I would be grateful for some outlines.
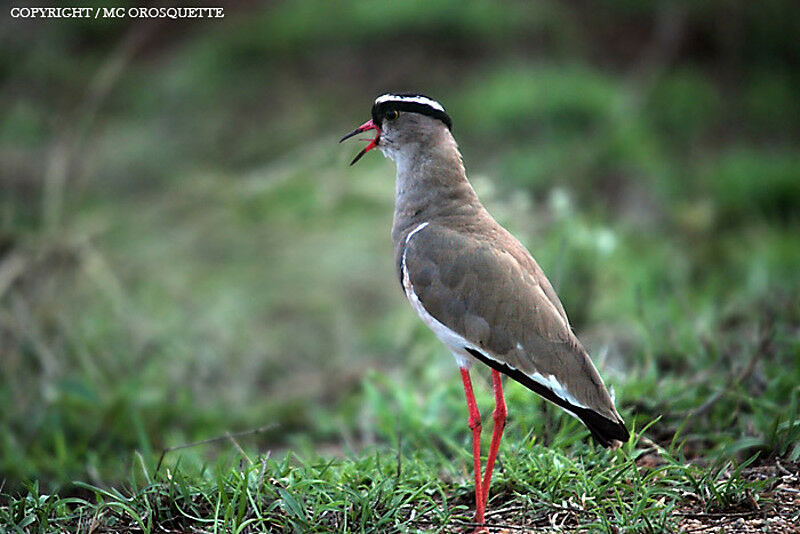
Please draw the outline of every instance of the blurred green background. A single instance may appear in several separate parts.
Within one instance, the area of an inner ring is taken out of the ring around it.
[[[128,477],[137,453],[152,467],[163,448],[270,424],[272,429],[240,441],[255,453],[356,454],[366,446],[460,448],[468,443],[465,408],[453,360],[407,305],[395,278],[390,238],[395,166],[375,152],[350,169],[358,143],[337,145],[339,137],[367,119],[373,98],[385,91],[422,91],[446,105],[472,181],[489,210],[530,248],[555,285],[577,332],[592,353],[628,422],[640,427],[661,416],[647,435],[666,444],[680,427],[688,455],[752,453],[797,457],[800,350],[800,3],[773,1],[634,2],[313,1],[229,3],[222,20],[19,20],[0,13],[0,476],[6,491],[17,491],[27,479],[67,492],[73,479],[112,485]],[[512,422],[506,439],[583,444],[584,429],[514,384],[507,385]],[[166,462],[198,467],[236,455],[231,443],[222,442],[168,454]],[[483,414],[490,414],[491,395],[484,379],[476,379]],[[719,393],[722,397],[699,415],[691,412]]]

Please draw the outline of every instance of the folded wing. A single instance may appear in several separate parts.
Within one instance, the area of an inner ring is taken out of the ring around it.
[[[492,232],[477,235],[431,223],[406,240],[402,253],[401,276],[407,293],[411,291],[427,313],[467,342],[463,349],[477,359],[517,380],[530,389],[576,416],[587,426],[597,440],[605,446],[627,441],[628,432],[589,356],[572,331],[562,306],[551,285],[529,253],[516,239],[495,223]]]

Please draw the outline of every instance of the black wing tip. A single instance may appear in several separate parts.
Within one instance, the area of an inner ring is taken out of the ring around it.
[[[580,419],[589,430],[593,438],[600,444],[605,447],[617,448],[628,441],[630,437],[629,432],[621,420],[612,420],[591,409],[576,406],[557,396],[549,389],[536,382],[520,371],[488,357],[480,351],[465,347],[470,354],[490,367],[511,377],[547,400],[572,413]]]
[[[613,421],[607,418],[589,410],[583,410],[582,413],[576,414],[589,430],[593,438],[602,446],[608,448],[617,448],[623,444],[628,442],[630,438],[630,433],[622,421]]]

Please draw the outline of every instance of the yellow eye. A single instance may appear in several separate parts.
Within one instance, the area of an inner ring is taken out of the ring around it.
[[[387,120],[391,121],[396,120],[399,116],[399,112],[396,110],[391,110],[386,113],[385,118]]]

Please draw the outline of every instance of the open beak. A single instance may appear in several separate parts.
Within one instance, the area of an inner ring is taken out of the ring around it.
[[[340,143],[358,134],[371,130],[375,130],[377,133],[367,146],[359,152],[349,165],[355,164],[363,155],[377,146],[380,138],[380,130],[378,126],[374,124],[371,119],[343,137],[340,141]]]

